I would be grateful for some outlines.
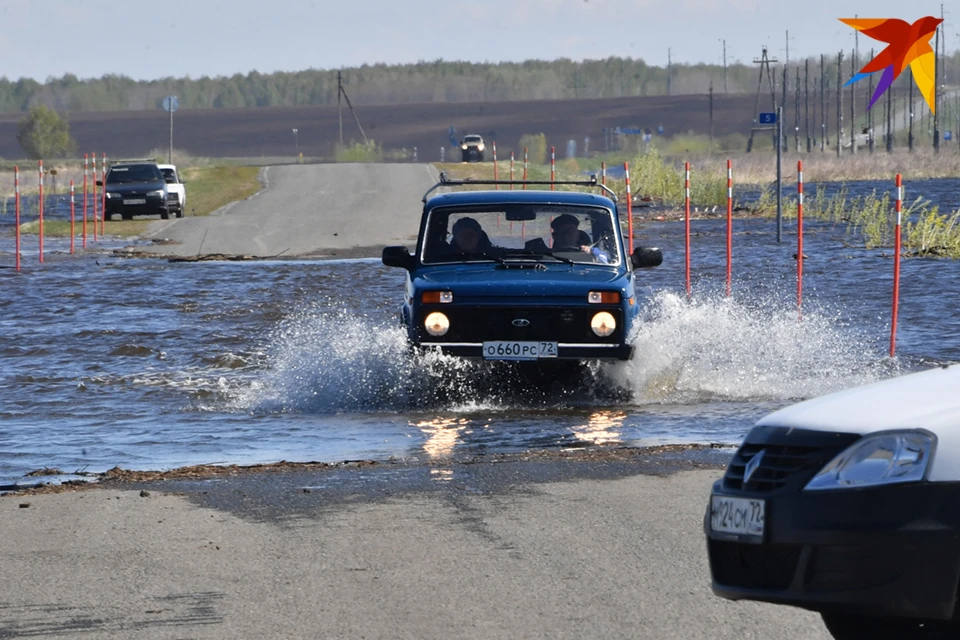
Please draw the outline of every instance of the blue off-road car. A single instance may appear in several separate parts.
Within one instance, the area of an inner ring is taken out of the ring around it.
[[[627,253],[613,193],[594,179],[570,184],[603,189],[610,197],[585,192],[507,189],[508,182],[449,180],[442,173],[439,182],[424,195],[424,206],[415,254],[402,245],[383,248],[382,263],[407,270],[406,293],[401,313],[412,346],[436,349],[454,356],[490,360],[533,361],[549,359],[584,360],[627,360],[632,356],[631,333],[640,311],[635,289],[635,269],[659,266],[663,260],[659,248],[639,248]],[[501,190],[463,191],[427,197],[439,187],[502,184]]]

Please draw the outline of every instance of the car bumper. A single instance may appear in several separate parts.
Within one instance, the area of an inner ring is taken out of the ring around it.
[[[633,345],[609,344],[566,343],[560,342],[557,346],[558,355],[554,358],[539,358],[540,363],[551,360],[629,360],[633,352]],[[415,345],[421,348],[439,350],[442,354],[474,359],[484,359],[483,351],[481,342],[444,343],[440,342],[424,342]]]
[[[128,205],[123,204],[122,200],[116,199],[106,201],[105,210],[106,214],[147,215],[157,215],[162,213],[168,211],[167,204],[164,200],[159,200],[147,199],[146,204]]]
[[[960,485],[951,483],[890,486],[867,489],[793,493],[775,496],[723,492],[718,480],[713,494],[765,499],[765,529],[762,544],[740,541],[711,530],[709,504],[704,522],[714,594],[733,600],[745,599],[792,605],[817,611],[865,615],[947,619],[953,615],[960,578],[960,540],[953,512],[960,496]]]

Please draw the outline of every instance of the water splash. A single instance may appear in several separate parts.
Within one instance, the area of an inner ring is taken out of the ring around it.
[[[472,361],[408,349],[405,330],[391,321],[341,309],[331,311],[329,300],[305,307],[282,323],[267,339],[270,345],[266,372],[239,396],[236,408],[244,410],[317,413],[380,412],[437,409],[468,412],[498,410],[663,403],[693,405],[710,402],[784,400],[808,397],[882,378],[890,366],[878,361],[876,347],[827,312],[809,309],[800,323],[795,308],[774,300],[741,301],[722,298],[708,298],[690,302],[673,293],[661,293],[648,300],[645,316],[634,336],[635,354],[631,362],[578,365],[555,361],[520,367],[508,363]]]
[[[662,292],[650,300],[644,318],[633,338],[636,350],[634,360],[611,367],[610,378],[631,390],[634,402],[640,404],[656,402],[689,404],[716,401],[792,400],[806,398],[873,381],[895,372],[896,364],[880,359],[875,342],[843,322],[840,314],[811,306],[805,309],[801,322],[794,304],[771,298],[734,299],[717,296],[688,300],[674,293]]]

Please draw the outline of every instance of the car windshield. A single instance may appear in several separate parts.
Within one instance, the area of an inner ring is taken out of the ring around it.
[[[159,169],[154,165],[143,164],[145,165],[138,165],[116,166],[111,168],[107,176],[107,183],[112,184],[138,182],[159,182],[163,180]]]
[[[477,143],[481,142],[482,138],[479,136],[474,136],[476,135],[472,136],[466,136],[463,140],[467,143]]]
[[[489,206],[463,207],[439,207],[429,212],[422,250],[423,264],[458,262],[532,260],[547,262],[620,265],[621,257],[614,228],[616,221],[611,210],[598,207],[527,204],[500,204]]]
[[[177,182],[175,171],[172,169],[164,168],[160,170],[166,183],[171,184],[176,184]]]

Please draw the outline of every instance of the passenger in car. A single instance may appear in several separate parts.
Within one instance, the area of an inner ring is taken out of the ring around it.
[[[470,217],[464,217],[455,222],[452,229],[453,238],[450,243],[450,250],[453,254],[472,255],[489,253],[495,249],[486,233],[475,219]]]
[[[601,249],[594,247],[589,235],[584,231],[579,229],[579,218],[569,214],[562,214],[554,219],[551,223],[553,244],[552,251],[577,251],[585,253],[590,253],[597,262],[609,263],[609,254]]]

